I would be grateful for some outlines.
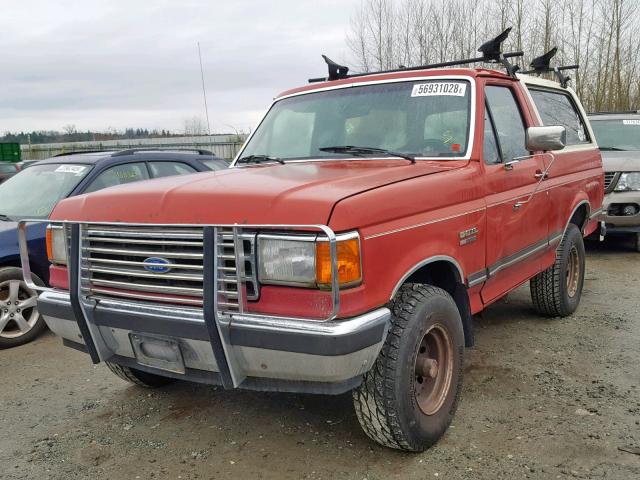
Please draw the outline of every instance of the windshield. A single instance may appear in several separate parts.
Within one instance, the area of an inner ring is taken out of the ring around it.
[[[335,146],[350,146],[382,149],[420,157],[454,158],[465,156],[468,147],[470,116],[470,82],[463,80],[449,80],[436,79],[360,86],[312,93],[286,98],[274,104],[239,157],[264,156],[285,160],[317,158],[355,157],[353,152],[329,153],[320,149]],[[374,152],[366,155],[381,156]]]
[[[68,195],[88,173],[92,169],[90,165],[70,164],[41,164],[32,166],[15,175],[0,185],[0,214],[16,219],[27,218],[47,218],[57,202]]]
[[[597,142],[600,148],[604,149],[635,150],[640,150],[640,118],[636,119],[597,120],[591,120],[591,124],[595,134]]]

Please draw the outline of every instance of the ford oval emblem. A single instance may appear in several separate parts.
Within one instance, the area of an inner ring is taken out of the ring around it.
[[[168,273],[171,269],[171,264],[169,260],[163,258],[155,257],[149,257],[144,260],[143,265],[144,269],[150,272],[155,273]]]

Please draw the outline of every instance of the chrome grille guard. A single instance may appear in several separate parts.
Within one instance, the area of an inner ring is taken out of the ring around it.
[[[87,236],[85,231],[97,227],[117,228],[182,229],[201,229],[203,252],[203,299],[202,304],[204,320],[220,372],[222,382],[225,387],[237,387],[246,378],[232,350],[230,339],[230,325],[235,315],[244,322],[253,318],[269,318],[278,321],[295,321],[299,318],[247,312],[243,273],[244,258],[241,238],[244,232],[269,230],[314,232],[323,234],[328,239],[331,262],[331,310],[328,316],[318,321],[331,321],[337,317],[340,305],[339,283],[337,267],[337,236],[329,226],[308,224],[220,224],[216,225],[192,224],[136,224],[128,223],[53,221],[49,223],[64,226],[67,236],[69,292],[74,313],[88,351],[94,363],[107,360],[112,354],[102,338],[97,326],[91,321],[91,312],[100,298],[95,298],[89,284],[89,269],[85,255]],[[27,225],[31,223],[43,223],[43,219],[25,219],[18,222],[19,247],[24,280],[28,287],[36,291],[54,291],[54,288],[38,286],[33,280],[28,252]],[[228,255],[228,251],[220,252],[225,240],[232,240],[235,256],[236,272],[218,268],[221,255]],[[226,286],[233,281],[238,285],[231,307],[228,295],[225,302],[220,302],[220,296],[227,294]],[[230,273],[236,277],[231,279]]]

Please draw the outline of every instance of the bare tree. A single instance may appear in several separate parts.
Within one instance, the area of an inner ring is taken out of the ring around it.
[[[640,5],[638,0],[526,0],[362,0],[351,19],[351,26],[347,39],[355,64],[363,71],[382,70],[402,65],[413,66],[474,56],[477,48],[482,42],[510,26],[514,28],[505,48],[525,51],[523,65],[555,46],[559,48],[555,64],[580,64],[580,69],[573,74],[573,85],[588,109],[621,109],[640,108],[640,15],[634,14]]]
[[[72,135],[77,133],[77,129],[75,125],[76,124],[68,124],[63,127],[63,129],[64,133],[68,135]]]
[[[206,123],[201,117],[197,116],[193,116],[184,120],[184,134],[196,136],[197,135],[207,135],[207,128]]]

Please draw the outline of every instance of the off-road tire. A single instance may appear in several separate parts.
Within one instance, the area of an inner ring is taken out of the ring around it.
[[[15,347],[31,342],[43,332],[46,328],[46,324],[42,315],[38,315],[36,322],[30,330],[24,334],[13,338],[7,338],[0,336],[0,349]],[[0,284],[12,280],[16,280],[23,281],[23,273],[21,268],[13,267],[0,267]],[[44,286],[44,282],[34,274],[32,274],[33,282],[40,286]],[[37,305],[35,308],[37,313]]]
[[[149,373],[136,369],[123,366],[108,362],[105,363],[109,369],[113,373],[120,378],[130,383],[146,388],[157,388],[166,385],[175,381],[173,378],[166,377]]]
[[[365,433],[373,440],[384,446],[396,449],[415,452],[424,451],[441,438],[451,423],[460,398],[463,372],[464,336],[460,314],[452,297],[444,290],[429,285],[417,284],[405,284],[399,291],[389,306],[392,311],[391,323],[387,337],[375,364],[365,376],[362,384],[354,390],[352,396],[357,417]],[[418,405],[415,394],[415,359],[424,336],[435,324],[445,328],[451,340],[451,380],[442,404],[436,412],[427,416]]]
[[[551,317],[564,317],[572,314],[579,305],[584,282],[585,262],[585,251],[583,238],[580,230],[574,223],[569,225],[557,250],[556,260],[553,266],[533,277],[530,281],[531,298],[536,309],[540,314]],[[579,264],[579,277],[575,294],[570,297],[567,281],[571,252],[574,247],[577,252]]]

